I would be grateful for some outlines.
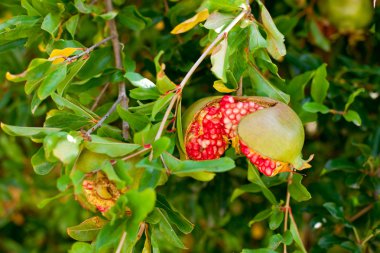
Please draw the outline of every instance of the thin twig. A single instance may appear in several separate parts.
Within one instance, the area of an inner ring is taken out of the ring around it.
[[[290,173],[288,178],[288,182],[286,198],[285,210],[284,225],[284,234],[287,230],[288,228],[288,220],[289,212],[291,207],[290,206],[290,198],[289,185],[291,184],[293,175],[294,174]],[[287,253],[287,246],[284,242],[283,253]]]
[[[238,84],[238,88],[236,92],[237,97],[238,96],[242,96],[243,94],[243,76],[241,76]]]
[[[132,155],[127,156],[121,159],[125,161],[130,159],[143,153],[151,149],[152,148],[145,148],[141,150],[131,154]]]
[[[119,36],[114,18],[108,21],[108,23],[109,27],[112,38],[113,49],[114,53],[115,63],[116,68],[121,70],[123,69],[121,55]],[[119,91],[119,98],[121,98],[120,104],[123,109],[127,109],[128,107],[128,97],[126,96],[126,92],[125,83],[121,81],[118,85]],[[122,130],[124,140],[129,138],[129,124],[125,121],[123,119],[122,126]],[[113,11],[113,9],[112,0],[105,0],[106,8],[107,12],[109,12]]]
[[[158,131],[155,137],[155,140],[157,140],[161,137],[164,127],[172,109],[177,99],[180,99],[180,92],[181,94],[183,88],[187,83],[192,75],[201,63],[220,40],[222,40],[235,25],[246,15],[250,12],[250,10],[247,6],[248,9],[244,9],[215,39],[207,48],[198,59],[187,73],[179,85],[177,89],[177,93],[173,96],[171,101],[166,111],[162,120]]]
[[[66,58],[65,62],[71,62],[85,55],[87,55],[91,52],[96,48],[103,44],[104,44],[113,38],[113,36],[110,36],[106,38],[97,43],[90,47],[85,50],[79,54],[71,57]]]
[[[114,252],[116,253],[120,253],[124,244],[126,237],[126,232],[124,231],[120,240],[116,251]]]
[[[89,137],[94,131],[98,129],[109,116],[115,111],[117,106],[120,102],[121,101],[121,97],[118,97],[118,98],[111,107],[105,115],[92,127],[87,131],[85,135]]]
[[[370,204],[351,217],[347,219],[350,222],[352,222],[356,220],[369,211],[374,207],[374,204],[372,203]]]
[[[92,110],[93,112],[98,105],[100,100],[105,93],[105,92],[108,88],[110,84],[111,83],[108,83],[105,85],[104,86],[99,94],[96,98],[96,99],[93,104],[91,108],[91,112]]]
[[[291,210],[289,212],[289,216],[291,220],[292,224],[293,223],[295,230],[296,233],[299,238],[301,239],[301,235],[300,234],[295,220]],[[301,240],[302,244],[303,244],[303,243]],[[304,248],[304,245],[303,246]]]

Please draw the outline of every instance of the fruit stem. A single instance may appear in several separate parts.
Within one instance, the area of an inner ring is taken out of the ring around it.
[[[291,207],[290,206],[290,197],[289,186],[292,182],[293,173],[289,173],[288,180],[288,184],[286,198],[286,203],[284,208],[285,208],[284,226],[284,234],[287,231],[288,227],[288,222],[289,212]],[[287,246],[284,242],[284,246],[283,253],[287,253]]]

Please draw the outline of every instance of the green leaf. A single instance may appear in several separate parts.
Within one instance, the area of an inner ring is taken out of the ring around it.
[[[328,202],[323,204],[323,208],[324,206],[330,214],[335,218],[339,220],[344,220],[344,216],[343,207],[341,206],[337,206],[337,204],[332,202]]]
[[[131,29],[135,31],[139,31],[143,29],[148,25],[151,23],[151,19],[143,16],[134,5],[131,5],[124,7],[120,12],[117,18],[118,23]]]
[[[144,77],[138,73],[132,72],[126,72],[124,76],[127,80],[131,82],[131,84],[135,86],[136,87],[138,87],[146,89],[156,87],[154,83],[148,79]]]
[[[159,99],[158,98],[154,104],[152,111],[151,120],[154,120],[156,115],[160,112],[167,108],[167,107],[175,95],[174,93],[169,93],[163,96],[162,95]]]
[[[36,58],[31,61],[26,71],[27,71],[26,78],[27,78],[27,82],[25,84],[25,93],[29,95],[32,91],[36,89],[38,84],[47,77],[48,73],[49,73],[50,67],[52,64],[52,62],[47,60],[48,59],[42,59]]]
[[[56,128],[60,128],[64,130],[79,130],[79,129],[92,123],[88,118],[64,111],[53,110],[48,112],[46,121],[45,119],[44,127]]]
[[[317,102],[306,102],[302,107],[304,110],[309,112],[314,113],[321,112],[319,113],[325,114],[329,112],[329,108],[326,106]]]
[[[56,128],[35,127],[24,127],[8,125],[3,123],[1,123],[1,127],[4,132],[10,135],[15,136],[19,136],[33,138],[39,139],[45,137],[45,136],[55,132],[58,132],[62,129]]]
[[[57,159],[63,163],[67,165],[72,163],[78,156],[80,152],[80,145],[83,139],[77,132],[68,133],[62,132],[56,132],[58,133],[53,133],[46,136],[43,142],[45,152],[45,156],[48,161],[53,162]]]
[[[231,22],[234,18],[234,16],[232,15],[218,12],[215,12],[211,13],[204,24],[204,27],[208,29],[214,30],[216,33],[220,33],[225,26]]]
[[[249,222],[249,226],[252,226],[254,223],[259,222],[268,218],[272,215],[273,210],[271,208],[260,212],[254,216],[254,218]]]
[[[54,102],[60,107],[64,107],[69,109],[79,116],[82,116],[91,120],[91,121],[95,121],[95,118],[99,118],[99,117],[88,109],[80,105],[77,105],[74,101],[67,98],[62,97],[55,93],[52,93],[51,96]]]
[[[299,202],[304,201],[311,199],[311,196],[306,187],[302,185],[301,181],[303,177],[299,174],[294,174],[293,177],[291,184],[289,186],[289,192],[292,198]]]
[[[258,1],[259,7],[260,5],[262,23],[267,33],[267,40],[268,44],[267,49],[269,53],[274,59],[279,60],[286,54],[286,50],[284,42],[284,38],[283,34],[279,31],[274,23],[270,14],[265,7],[261,2],[262,1]]]
[[[205,0],[202,5],[199,9],[207,8],[211,14],[212,11],[219,10],[223,12],[234,12],[240,10],[242,4],[246,5],[244,4],[247,3],[243,0]]]
[[[231,197],[230,201],[232,202],[233,201],[238,197],[243,194],[247,192],[252,193],[260,192],[261,191],[261,187],[256,184],[252,183],[250,184],[243,185],[238,188],[234,189],[234,190]]]
[[[282,223],[284,218],[284,212],[283,212],[279,209],[281,208],[275,207],[273,211],[271,217],[270,215],[269,226],[271,230],[273,230],[277,229]]]
[[[282,91],[280,90],[269,82],[255,66],[252,66],[252,68],[249,68],[249,75],[252,82],[252,86],[253,88],[259,96],[268,96],[272,98],[283,102],[287,104],[288,104],[290,100],[290,96]]]
[[[350,95],[347,101],[345,106],[345,110],[344,111],[346,112],[350,106],[354,101],[357,96],[361,94],[359,93],[365,92],[365,89],[363,88],[361,88],[357,90]]]
[[[163,152],[167,151],[170,145],[170,141],[171,142],[169,137],[163,136],[153,143],[152,147],[153,149],[153,157],[154,159],[159,157]]]
[[[136,238],[133,238],[133,234],[138,231],[139,225],[148,215],[154,209],[155,205],[156,198],[156,194],[154,190],[149,188],[142,191],[132,190],[129,191],[125,194],[128,200],[128,206],[131,210],[132,214],[131,218],[129,220],[127,228],[127,236],[131,242]]]
[[[338,158],[336,159],[328,160],[323,171],[322,171],[321,175],[326,174],[326,173],[341,170],[347,172],[351,172],[349,173],[355,172],[359,169],[358,168],[355,163],[348,160],[344,158]]]
[[[227,37],[225,37],[213,50],[211,56],[211,60],[212,66],[211,70],[217,78],[223,81],[224,83],[227,82],[226,73],[227,66],[228,62],[227,57],[228,46]]]
[[[56,14],[50,13],[44,18],[44,19],[40,28],[50,33],[52,37],[55,37],[55,35],[54,35],[58,28],[60,24],[60,16]]]
[[[41,175],[45,175],[49,173],[56,165],[58,163],[52,163],[47,161],[45,157],[45,153],[43,148],[41,148],[32,156],[31,161],[31,163],[36,174]]]
[[[97,216],[95,216],[84,221],[78,225],[67,228],[67,234],[72,238],[78,241],[94,241],[97,236],[97,235],[104,225],[108,223],[108,221],[104,220],[101,218]]]
[[[95,135],[91,135],[91,141],[86,141],[85,143],[85,147],[89,150],[96,153],[105,154],[111,157],[119,157],[124,156],[134,151],[140,147],[140,145],[122,142],[110,138],[106,138]]]
[[[319,28],[315,20],[316,19],[310,19],[309,24],[311,35],[312,35],[314,44],[318,46],[325,51],[330,51],[330,42],[324,35]]]
[[[113,54],[110,47],[105,47],[94,50],[91,54],[90,57],[87,59],[86,63],[77,74],[78,78],[85,80],[90,79],[100,74],[110,65],[113,60]]]
[[[257,49],[261,48],[265,48],[269,45],[268,44],[264,37],[260,33],[258,25],[254,22],[252,22],[252,23],[249,27],[249,49],[253,54]]]
[[[327,77],[327,73],[326,68],[327,64],[322,64],[315,72],[314,77],[312,81],[311,88],[311,95],[314,100],[315,101],[321,104],[322,104],[327,94],[327,92],[329,87],[329,83],[326,78]]]
[[[126,183],[124,180],[119,177],[114,168],[109,160],[106,160],[101,167],[101,170],[106,174],[107,178],[115,183],[118,189],[121,189],[125,187]]]
[[[43,200],[39,203],[38,203],[37,207],[41,209],[42,208],[43,208],[48,204],[53,201],[62,197],[64,197],[64,196],[73,194],[73,193],[72,189],[69,189],[69,190],[62,192],[54,196]]]
[[[353,122],[355,125],[360,126],[362,122],[361,123],[361,118],[359,114],[355,111],[351,110],[349,110],[342,116],[346,119],[345,120],[349,122]]]
[[[155,56],[154,60],[156,71],[156,85],[161,94],[165,94],[165,93],[174,89],[177,87],[168,77],[165,73],[164,71],[165,69],[165,64],[161,64],[160,66],[159,60],[162,55],[163,55],[164,51],[160,51],[156,57]]]
[[[167,240],[176,247],[183,249],[186,249],[185,245],[183,243],[178,236],[172,227],[169,222],[169,219],[165,211],[161,209],[157,209],[161,217],[161,220],[159,224],[159,229],[162,234],[166,240]]]
[[[73,39],[75,36],[75,34],[77,26],[79,19],[79,14],[76,15],[74,15],[69,18],[68,21],[66,21],[65,25],[66,29],[70,34]]]
[[[91,244],[82,242],[75,242],[72,246],[68,253],[84,253],[93,252],[93,248]]]
[[[157,194],[156,207],[157,207],[164,210],[167,215],[168,220],[172,223],[183,233],[187,234],[191,232],[194,228],[194,224],[193,224],[189,221],[180,213],[172,208],[171,206],[164,196],[160,194]]]
[[[177,174],[195,172],[205,171],[210,172],[224,172],[235,168],[235,164],[233,160],[229,157],[225,157],[213,160],[198,161],[188,160],[183,161],[176,158],[168,153],[163,153],[163,157],[165,162],[172,174]]]
[[[105,13],[98,16],[105,20],[111,20],[115,18],[118,14],[118,12],[116,11],[112,11]]]
[[[61,96],[68,86],[72,81],[74,78],[86,63],[88,61],[86,60],[80,59],[75,62],[70,64],[68,67],[68,71],[67,75],[64,80],[63,80],[58,84],[57,89],[58,94]]]
[[[130,97],[131,97],[138,100],[147,100],[152,99],[154,100],[159,98],[160,96],[160,94],[157,88],[153,87],[155,88],[136,88],[131,90],[130,93]]]
[[[273,205],[277,205],[277,201],[274,195],[273,194],[266,186],[263,182],[257,169],[253,167],[253,166],[249,161],[248,166],[248,180],[253,183],[259,186],[260,187],[263,194]]]
[[[61,82],[66,78],[67,72],[67,67],[66,63],[63,63],[56,69],[54,71],[47,75],[47,76],[42,83],[38,90],[38,97],[42,100],[46,98],[53,93],[59,84]]]
[[[278,252],[271,249],[263,248],[259,248],[261,249],[244,249],[243,248],[242,253],[276,253]]]
[[[2,22],[0,25],[0,45],[23,38],[27,38],[33,35],[34,36],[38,34],[40,23],[40,17],[34,17],[23,15],[19,15]]]
[[[276,249],[282,244],[284,240],[281,234],[275,234],[270,237],[268,247],[274,250]]]
[[[117,247],[117,246],[126,227],[127,219],[118,219],[120,220],[116,220],[113,222],[109,222],[106,224],[104,226],[99,232],[96,238],[95,243],[95,250],[92,252],[113,252]]]
[[[124,121],[128,122],[131,128],[136,132],[141,130],[145,128],[150,122],[149,118],[145,115],[138,113],[133,113],[128,110],[123,109],[120,105],[118,106],[117,107],[117,111],[119,115]]]
[[[92,11],[89,5],[85,4],[85,1],[83,0],[75,0],[74,3],[75,6],[78,11],[82,13],[87,14],[91,13]]]
[[[307,252],[303,244],[302,239],[300,236],[298,232],[297,225],[295,222],[295,220],[291,218],[290,221],[290,231],[293,237],[295,243],[301,251],[303,253],[307,253]]]

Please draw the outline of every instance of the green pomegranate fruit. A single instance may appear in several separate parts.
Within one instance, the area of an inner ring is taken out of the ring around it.
[[[268,176],[273,176],[280,172],[298,170],[310,167],[307,161],[302,160],[301,153],[304,141],[304,131],[302,123],[294,111],[285,104],[269,98],[261,97],[242,97],[224,96],[222,97],[211,97],[199,100],[190,107],[185,113],[183,122],[185,137],[185,152],[188,159],[197,160],[207,160],[216,159],[222,156],[230,144],[235,148],[237,152],[243,154],[257,167],[259,171]]]
[[[352,32],[367,27],[372,20],[373,14],[372,0],[318,0],[318,6],[320,10],[322,15],[326,17],[339,31],[344,32]]]

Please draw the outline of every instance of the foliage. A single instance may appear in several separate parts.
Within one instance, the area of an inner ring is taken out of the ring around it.
[[[3,0],[0,4],[0,113],[1,117],[0,148],[0,252],[179,252],[282,252],[283,248],[291,252],[374,252],[379,248],[380,214],[379,196],[380,150],[380,76],[378,56],[380,33],[378,29],[379,8],[368,11],[366,19],[373,20],[368,27],[345,31],[336,28],[339,18],[333,18],[333,26],[313,0],[258,1],[229,0],[135,1],[113,0],[99,1]],[[310,169],[299,174],[282,173],[272,178],[263,176],[241,156],[229,149],[222,159],[207,161],[184,160],[181,116],[188,106],[197,99],[217,94],[241,94],[267,96],[289,104],[305,124],[306,136],[304,155],[316,154]]]

